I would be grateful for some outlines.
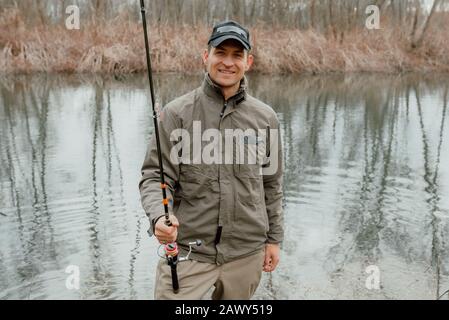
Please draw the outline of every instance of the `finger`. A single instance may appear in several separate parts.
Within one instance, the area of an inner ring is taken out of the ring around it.
[[[263,271],[266,272],[271,272],[272,270],[271,266],[268,265],[264,267]]]
[[[172,235],[174,236],[162,236],[158,237],[158,240],[161,241],[170,242],[174,242],[176,240],[177,234]]]
[[[177,236],[177,227],[168,227],[170,228],[159,229],[155,230],[155,233],[156,237],[162,238],[166,238],[175,239]]]
[[[162,241],[173,242],[176,240],[177,236],[177,234],[179,233],[175,232],[171,234],[160,234],[156,235],[157,238]]]
[[[267,253],[265,253],[264,264],[264,266],[269,265],[271,262],[271,255]]]
[[[154,234],[156,235],[156,236],[159,240],[163,240],[165,241],[170,239],[174,237],[176,235],[174,234],[170,234],[163,232],[165,233],[159,232]]]
[[[172,226],[168,226],[164,223],[163,223],[156,225],[155,231],[158,231],[162,233],[167,233],[172,232],[170,231],[174,228]]]
[[[277,265],[279,262],[279,255],[275,254],[273,254],[272,259],[272,265]]]
[[[161,233],[163,236],[170,237],[177,232],[177,227],[169,227],[168,229],[164,230],[165,231]]]
[[[177,216],[171,215],[170,218],[170,220],[172,224],[172,226],[177,227],[179,227],[179,222],[177,218],[175,217]]]
[[[159,239],[163,239],[169,237],[169,234],[166,232],[161,232],[160,230],[156,230],[155,232],[155,236]]]

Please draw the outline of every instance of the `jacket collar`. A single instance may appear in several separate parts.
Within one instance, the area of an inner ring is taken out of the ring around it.
[[[218,85],[213,82],[208,73],[206,73],[203,82],[202,87],[204,92],[209,96],[215,99],[219,99],[220,101],[224,101],[224,97],[222,93],[221,89]],[[228,103],[235,101],[235,106],[242,102],[246,99],[247,89],[247,78],[244,76],[240,83],[240,87],[236,94],[228,99]]]

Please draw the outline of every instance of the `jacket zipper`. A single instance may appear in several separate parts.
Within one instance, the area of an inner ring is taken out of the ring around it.
[[[216,246],[220,241],[221,239],[222,230],[222,226],[218,225],[217,228],[216,237],[214,242]],[[227,107],[227,101],[225,100],[223,107],[220,113],[220,119],[219,126],[219,130],[221,130],[221,120]],[[221,180],[220,173],[220,169],[218,169],[218,182],[220,185],[220,178]],[[221,191],[220,192],[221,194]]]
[[[219,126],[219,131],[221,131],[221,120],[223,117],[225,111],[227,107],[227,100],[225,100],[224,103],[223,107],[220,113],[220,117]],[[218,179],[220,182],[220,171],[218,171]]]
[[[220,117],[219,126],[218,130],[221,131],[221,119],[223,118],[225,111],[226,110],[228,101],[226,100],[225,100],[221,111],[220,113]],[[218,178],[220,182],[220,171],[217,173],[219,173]]]
[[[227,107],[227,101],[225,101],[222,109],[220,114],[220,118],[222,118]]]

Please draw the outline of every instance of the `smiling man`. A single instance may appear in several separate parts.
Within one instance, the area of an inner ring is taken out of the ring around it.
[[[159,122],[162,159],[170,198],[170,218],[172,226],[165,225],[162,210],[157,149],[154,134],[150,143],[142,169],[142,178],[139,185],[143,207],[150,219],[150,232],[154,234],[160,243],[177,241],[180,255],[185,256],[189,249],[189,243],[198,239],[202,241],[202,246],[194,247],[189,260],[178,263],[179,293],[173,293],[170,267],[164,258],[160,260],[157,268],[155,290],[155,299],[201,299],[213,287],[212,299],[250,299],[259,285],[262,271],[273,272],[279,263],[280,245],[283,238],[282,189],[282,154],[278,120],[272,108],[248,94],[245,74],[253,64],[249,31],[234,21],[226,21],[215,26],[202,56],[206,71],[202,86],[172,101],[163,108]],[[222,148],[222,141],[213,141],[216,147],[212,153],[219,152],[222,160],[203,162],[201,148],[208,143],[202,139],[211,128],[219,132],[221,137],[233,144],[232,148]],[[256,150],[264,155],[253,163],[229,150],[242,150],[244,154]],[[184,130],[183,140],[184,148],[179,148],[178,130]],[[195,130],[198,126],[204,131],[197,140]],[[274,163],[279,164],[268,171],[262,170]],[[243,138],[234,132],[247,132]],[[183,160],[173,159],[174,155]],[[260,136],[263,131],[269,134]]]

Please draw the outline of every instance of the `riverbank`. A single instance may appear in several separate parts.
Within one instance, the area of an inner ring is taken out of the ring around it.
[[[420,46],[413,48],[404,29],[392,24],[385,24],[384,28],[375,31],[361,28],[335,36],[312,30],[280,29],[259,25],[251,28],[255,60],[253,71],[265,73],[287,73],[372,72],[396,73],[403,72],[449,72],[449,35],[445,28],[430,26]],[[124,19],[119,16],[100,25],[91,22],[82,24],[80,30],[67,30],[64,25],[36,25],[30,28],[17,12],[4,10],[0,17],[0,73],[60,72],[131,73],[146,71],[143,37],[141,24]],[[195,73],[202,70],[200,54],[204,48],[211,29],[205,26],[168,26],[154,25],[149,27],[154,72],[172,72]]]

